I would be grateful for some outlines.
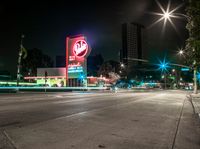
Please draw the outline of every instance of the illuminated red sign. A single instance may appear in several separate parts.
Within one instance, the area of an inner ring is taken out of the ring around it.
[[[85,40],[77,40],[74,45],[73,48],[73,52],[76,57],[82,58],[87,54],[88,50],[88,45]]]
[[[73,80],[71,79],[80,79],[80,76],[87,76],[87,58],[90,53],[91,49],[88,43],[87,44],[87,39],[85,36],[81,35],[77,35],[75,36],[67,37],[66,40],[66,83],[67,81],[66,85],[73,86],[73,84],[69,83]],[[86,78],[84,78],[85,83],[86,82]]]
[[[67,66],[69,67],[76,67],[81,66],[80,62],[76,62],[78,63],[72,63]]]

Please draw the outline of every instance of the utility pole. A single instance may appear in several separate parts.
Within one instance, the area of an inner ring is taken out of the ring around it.
[[[22,34],[21,37],[20,49],[19,50],[18,59],[17,72],[17,86],[19,86],[20,79],[21,75],[21,61],[23,50],[23,40],[25,36]]]

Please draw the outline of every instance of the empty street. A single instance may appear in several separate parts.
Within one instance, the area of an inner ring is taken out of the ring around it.
[[[28,93],[6,94],[0,94],[0,149],[8,148],[9,149],[96,149],[100,148],[113,149],[170,149],[174,148],[185,149],[200,149],[200,144],[199,121],[193,113],[192,105],[187,97],[189,93],[184,91],[161,91],[143,91],[139,92],[129,91],[109,92],[111,91],[93,92],[84,92],[50,93]]]

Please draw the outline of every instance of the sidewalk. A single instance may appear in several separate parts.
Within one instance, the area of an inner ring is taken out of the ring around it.
[[[194,111],[197,115],[198,113],[199,119],[200,117],[200,93],[196,94],[191,94],[192,100],[191,100],[194,107]]]
[[[199,139],[200,137],[200,131],[199,122],[197,118],[193,113],[193,109],[190,102],[186,100],[182,115],[178,129],[177,135],[175,141],[174,149],[199,149],[200,147]]]

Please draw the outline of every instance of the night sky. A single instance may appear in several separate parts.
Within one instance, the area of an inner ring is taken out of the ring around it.
[[[17,59],[21,33],[25,34],[24,45],[26,49],[38,48],[50,56],[55,60],[56,55],[65,55],[65,39],[67,35],[83,34],[87,36],[89,42],[92,48],[92,54],[96,54],[101,53],[106,61],[110,59],[117,60],[119,59],[118,55],[121,48],[121,24],[127,22],[135,22],[143,24],[146,28],[146,41],[149,58],[150,59],[158,57],[169,56],[173,57],[176,53],[177,48],[183,46],[184,42],[187,37],[187,31],[185,28],[186,20],[184,19],[173,20],[177,27],[178,32],[175,31],[172,26],[168,23],[164,34],[161,33],[163,23],[160,23],[151,28],[147,28],[160,17],[151,14],[151,12],[162,12],[154,0],[114,0],[100,1],[96,0],[90,1],[77,0],[68,2],[69,1],[34,1],[30,0],[26,1],[18,1],[14,2],[9,0],[5,2],[0,1],[0,16],[1,20],[0,25],[0,70],[7,70],[13,73],[16,71]],[[183,0],[173,0],[171,8],[173,8],[183,3]],[[166,8],[168,1],[160,0],[161,4]],[[185,6],[184,6],[176,12],[184,13]]]

